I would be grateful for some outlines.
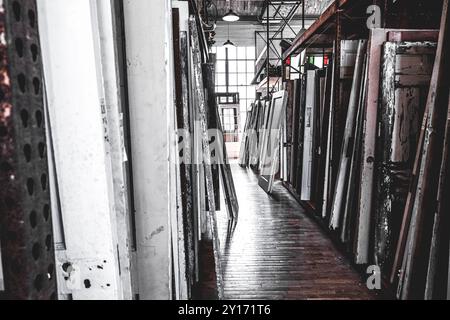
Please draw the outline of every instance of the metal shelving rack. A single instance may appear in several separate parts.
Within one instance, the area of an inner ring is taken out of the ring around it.
[[[277,1],[266,0],[265,5],[260,18],[261,22],[266,24],[266,28],[265,32],[256,32],[255,37],[259,36],[265,43],[266,47],[257,60],[255,77],[252,83],[256,85],[261,90],[266,92],[266,98],[269,99],[277,86],[282,80],[282,73],[278,68],[282,70],[283,62],[283,55],[279,53],[274,44],[275,41],[292,41],[292,38],[285,37],[285,32],[287,28],[294,34],[296,34],[291,24],[293,21],[297,20],[297,13],[301,5],[302,7],[303,28],[305,17],[305,2],[300,0],[286,1],[275,0]],[[264,71],[266,77],[260,81],[260,77]],[[277,25],[276,29],[271,28],[273,25]],[[271,58],[271,51],[275,57]],[[264,86],[266,87],[265,91]]]

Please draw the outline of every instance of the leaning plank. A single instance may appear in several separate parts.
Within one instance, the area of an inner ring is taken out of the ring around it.
[[[436,281],[438,281],[437,274],[439,264],[448,259],[448,255],[440,256],[441,248],[443,245],[442,241],[448,241],[448,230],[444,227],[448,227],[449,211],[449,202],[448,195],[450,182],[449,176],[450,168],[449,164],[450,158],[449,156],[450,152],[450,96],[449,99],[449,105],[447,115],[447,119],[444,140],[443,154],[440,168],[438,188],[437,199],[437,206],[434,218],[432,238],[425,290],[425,299],[432,300],[434,297]]]
[[[425,110],[416,150],[416,154],[412,171],[410,185],[410,189],[407,196],[405,206],[403,212],[403,217],[398,239],[397,244],[396,251],[392,268],[390,275],[390,283],[393,284],[398,278],[405,250],[407,239],[407,231],[408,231],[411,219],[412,208],[416,190],[419,167],[420,163],[425,136],[425,132],[428,120],[428,104]],[[427,40],[434,40],[432,38]],[[416,34],[420,34],[417,31]]]
[[[197,253],[195,236],[194,209],[192,167],[192,130],[193,130],[189,104],[189,68],[188,57],[189,53],[188,46],[188,32],[183,32],[180,37],[181,47],[181,68],[182,76],[181,80],[182,88],[182,110],[183,128],[188,135],[186,143],[184,147],[184,155],[186,160],[184,168],[185,184],[187,188],[185,191],[185,212],[184,219],[186,223],[184,226],[187,239],[186,245],[188,249],[188,275],[191,286],[194,282],[196,270],[195,257]]]
[[[424,225],[429,218],[426,213],[431,209],[430,204],[437,191],[437,186],[433,181],[437,181],[438,169],[437,156],[442,148],[445,120],[447,104],[443,100],[448,98],[448,88],[449,78],[448,72],[450,48],[449,29],[450,20],[449,9],[449,0],[444,0],[443,11],[440,36],[434,69],[430,87],[430,92],[427,100],[429,119],[425,135],[425,141],[423,149],[422,160],[420,166],[419,176],[409,232],[409,239],[405,254],[406,260],[404,261],[403,276],[403,280],[399,286],[401,293],[400,297],[404,299],[423,296],[422,289],[420,285],[423,270],[422,265],[423,257],[426,253],[422,252],[428,241],[428,233]],[[414,287],[413,285],[419,284],[418,288]]]
[[[300,76],[300,87],[299,115],[298,121],[299,127],[298,137],[297,138],[296,145],[298,157],[296,161],[296,170],[295,185],[295,189],[299,195],[301,193],[301,189],[303,173],[303,152],[304,148],[303,144],[304,136],[304,120],[305,116],[306,94],[306,75],[304,74]]]
[[[343,217],[341,232],[341,241],[345,244],[349,244],[353,235],[353,227],[356,214],[356,196],[358,191],[357,186],[359,183],[359,177],[361,166],[361,158],[363,125],[365,106],[367,95],[367,85],[366,87],[368,71],[367,54],[364,63],[364,74],[362,78],[361,88],[355,134],[355,138],[353,144],[350,172],[348,180],[347,192]]]
[[[220,300],[223,296],[223,286],[222,273],[220,265],[220,256],[219,258],[220,246],[218,236],[218,229],[216,217],[214,187],[211,165],[211,157],[207,124],[206,113],[206,106],[202,73],[202,65],[200,47],[197,26],[195,18],[191,17],[189,20],[189,28],[191,37],[193,66],[193,70],[195,82],[193,85],[194,87],[194,92],[198,97],[198,108],[200,119],[200,123],[202,134],[202,150],[206,183],[206,192],[208,197],[209,207],[208,218],[213,238],[216,273],[218,286],[218,294]]]
[[[301,201],[310,201],[312,198],[313,172],[314,146],[315,126],[318,102],[317,101],[317,89],[318,83],[316,70],[307,70],[306,91],[306,99],[305,108],[304,127],[303,160],[302,174],[301,195]]]
[[[425,138],[425,133],[428,120],[428,105],[427,105],[422,123],[414,165],[411,179],[410,188],[403,213],[403,218],[398,241],[391,274],[390,281],[392,285],[398,278],[399,282],[399,291],[402,285],[400,283],[404,280],[404,275],[401,271],[403,262],[405,259],[405,251],[408,240],[409,242],[408,232],[411,221],[412,212],[417,186],[419,169]]]
[[[326,141],[327,141],[325,153],[325,164],[324,183],[322,209],[322,218],[325,219],[328,217],[329,213],[331,198],[330,193],[331,185],[331,176],[332,172],[331,167],[332,160],[333,140],[333,127],[334,119],[335,99],[331,98],[329,104],[328,115],[327,132]],[[330,96],[335,91],[336,81],[336,66],[333,62],[328,68],[332,68]]]
[[[358,49],[354,73],[353,82],[350,100],[348,108],[346,124],[342,148],[340,164],[338,174],[338,179],[334,196],[331,214],[330,224],[330,228],[334,230],[338,228],[340,225],[342,213],[345,203],[344,204],[346,185],[348,178],[351,159],[351,154],[352,144],[354,137],[356,117],[357,115],[361,89],[361,81],[364,71],[364,62],[367,44],[367,40],[360,40],[358,44]]]
[[[384,29],[375,29],[371,31],[370,43],[368,54],[369,71],[368,78],[368,92],[363,140],[363,147],[361,181],[358,203],[358,213],[355,244],[355,259],[357,264],[365,264],[369,262],[369,246],[372,210],[373,180],[375,156],[375,146],[377,130],[378,103],[379,85],[380,81],[381,51],[382,45],[386,40],[386,35],[387,31]]]
[[[373,29],[371,32],[369,50],[369,65],[368,88],[369,88],[367,101],[363,144],[364,148],[363,153],[363,164],[361,176],[361,180],[360,193],[358,201],[358,209],[359,213],[358,218],[357,241],[355,250],[357,258],[355,259],[360,263],[367,263],[369,254],[369,232],[371,225],[373,190],[373,183],[375,166],[375,144],[376,140],[380,82],[381,50],[382,46],[387,40],[392,41],[433,41],[436,37],[436,31],[425,30],[385,29]],[[394,268],[391,277],[391,282],[395,278],[394,274],[398,272],[398,267]],[[402,255],[399,255],[395,260],[400,261]]]
[[[299,130],[298,122],[299,114],[298,110],[299,96],[299,80],[295,80],[293,87],[293,96],[292,105],[293,111],[292,122],[291,126],[292,126],[291,154],[290,163],[289,183],[295,188],[296,165],[296,161],[298,156],[296,142],[298,138],[298,128]]]
[[[217,118],[216,110],[217,108],[217,102],[215,89],[216,85],[215,80],[215,61],[211,61],[203,64],[203,68],[204,82],[206,86],[205,90],[207,95],[207,109],[208,127],[211,131],[210,137],[210,141],[214,141],[215,136],[214,135],[215,131],[218,127],[219,118]],[[216,211],[220,211],[220,177],[220,170],[219,165],[216,161],[212,161],[213,163],[211,164],[214,184],[215,196]],[[211,152],[212,152],[211,157],[213,158],[217,158],[216,150],[212,149]],[[210,56],[212,59],[213,55]]]
[[[321,105],[320,126],[320,136],[318,144],[318,152],[319,156],[318,171],[316,183],[317,193],[315,199],[318,205],[317,210],[317,214],[320,216],[323,212],[324,200],[327,196],[328,191],[325,187],[324,181],[326,176],[327,161],[328,133],[328,129],[330,113],[330,105],[332,89],[333,71],[332,62],[326,68],[323,92],[321,94],[323,97]]]
[[[174,252],[173,256],[178,258],[178,265],[175,269],[174,276],[178,281],[175,281],[175,290],[177,299],[181,299],[185,300],[189,298],[188,260],[188,253],[185,244],[189,242],[188,235],[183,227],[188,225],[186,218],[188,209],[188,201],[191,185],[187,183],[190,177],[185,163],[181,163],[180,159],[177,159],[177,170],[176,174],[177,188],[177,215],[172,215],[172,244]],[[183,129],[184,121],[184,102],[182,81],[183,77],[183,70],[180,68],[182,64],[180,18],[179,8],[173,8],[172,12],[173,32],[173,41],[175,68],[174,67],[175,77],[175,111],[177,122],[177,130]],[[183,148],[178,144],[178,152],[184,152]]]
[[[379,158],[377,162],[377,184],[375,216],[375,263],[382,268],[383,272],[392,266],[394,248],[397,242],[402,218],[401,214],[404,210],[413,168],[420,130],[420,123],[423,118],[426,101],[436,50],[436,43],[426,42],[387,42],[384,46],[382,74],[382,81],[380,111],[380,136],[378,140]]]

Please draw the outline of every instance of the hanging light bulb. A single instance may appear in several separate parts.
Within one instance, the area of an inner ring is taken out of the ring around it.
[[[227,48],[225,49],[230,49],[236,47],[236,46],[232,41],[228,40],[223,44],[223,47]]]
[[[227,22],[235,22],[240,20],[240,18],[231,8],[229,11],[222,19]]]
[[[228,39],[223,45],[226,49],[230,49],[234,47],[236,47],[236,45],[231,41],[230,40],[230,26],[228,22]]]

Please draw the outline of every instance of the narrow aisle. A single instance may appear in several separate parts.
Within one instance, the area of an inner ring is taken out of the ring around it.
[[[240,215],[239,222],[231,238],[227,241],[227,220],[225,214],[219,214],[218,220],[221,246],[221,259],[224,278],[225,299],[371,299],[375,296],[363,284],[360,276],[334,246],[332,242],[316,223],[306,215],[301,207],[281,184],[275,186],[273,196],[269,197],[257,184],[257,176],[250,170],[243,169],[233,164],[233,171],[240,207]]]

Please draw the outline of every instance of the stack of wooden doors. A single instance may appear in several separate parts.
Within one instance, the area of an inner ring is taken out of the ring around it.
[[[285,184],[298,200],[313,211],[359,265],[379,265],[384,281],[398,288],[398,298],[443,298],[449,293],[447,276],[449,269],[449,233],[445,231],[450,225],[448,150],[449,129],[448,116],[449,76],[443,70],[449,69],[448,1],[445,1],[441,30],[372,29],[368,40],[342,40],[338,46],[334,43],[334,53],[339,50],[340,62],[330,58],[330,64],[320,69],[305,62],[300,79],[292,82],[290,94],[294,97],[288,106],[286,125],[290,126],[289,157],[284,157],[289,174],[283,176]]]

